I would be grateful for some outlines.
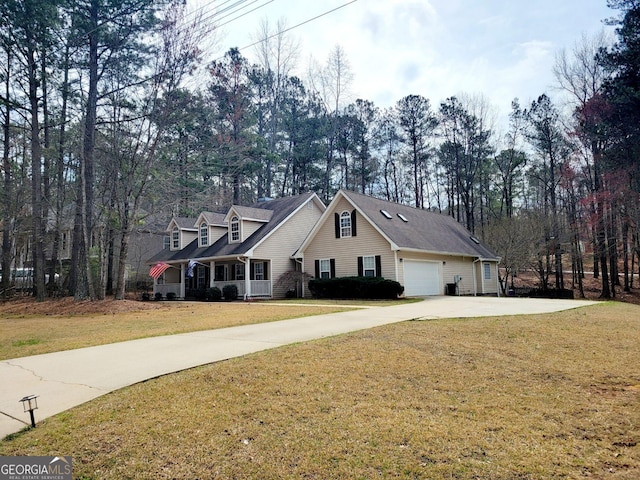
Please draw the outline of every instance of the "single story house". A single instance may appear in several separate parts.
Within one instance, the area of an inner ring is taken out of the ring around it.
[[[499,294],[498,265],[500,258],[452,217],[383,200],[350,191],[340,190],[295,254],[296,259],[302,264],[304,271],[317,278],[326,278],[352,276],[378,276],[397,281],[405,287],[404,296],[421,296],[450,294],[471,295]]]
[[[179,298],[190,297],[194,291],[201,291],[213,286],[223,289],[225,285],[235,284],[240,298],[283,298],[286,293],[286,287],[279,285],[277,279],[286,272],[300,270],[293,255],[320,218],[326,207],[314,192],[265,201],[249,206],[232,205],[226,213],[203,212],[195,219],[173,218],[167,227],[170,237],[169,246],[147,261],[161,268],[162,272],[154,280],[154,294],[160,293],[164,296],[170,293]]]

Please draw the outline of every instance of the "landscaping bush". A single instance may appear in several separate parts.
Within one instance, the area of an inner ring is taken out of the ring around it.
[[[177,296],[175,292],[168,292],[166,295],[166,299],[169,301],[171,301],[176,300]]]
[[[221,290],[217,287],[211,287],[206,290],[205,295],[205,299],[208,301],[220,301],[222,298],[222,294]]]
[[[404,287],[397,282],[379,277],[340,277],[329,279],[313,279],[309,281],[309,288],[312,294],[316,298],[323,298],[344,299],[351,298],[374,299],[396,299],[404,291]]]
[[[159,301],[163,299],[163,294],[160,292],[156,292],[154,296],[154,299],[157,301]]]
[[[540,288],[538,289],[532,289],[529,293],[529,297],[536,298],[564,299],[573,299],[574,297],[573,291],[569,289],[544,289]]]
[[[223,295],[225,300],[230,301],[237,299],[238,295],[238,290],[236,285],[231,284],[229,285],[225,285],[223,288],[222,293]]]

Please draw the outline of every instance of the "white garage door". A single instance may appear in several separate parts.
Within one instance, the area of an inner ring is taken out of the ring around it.
[[[404,295],[409,296],[442,295],[438,263],[418,261],[411,261],[404,259],[404,286],[405,288]]]

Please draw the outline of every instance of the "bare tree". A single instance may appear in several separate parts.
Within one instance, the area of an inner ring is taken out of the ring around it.
[[[299,41],[287,33],[287,24],[285,19],[279,19],[273,29],[267,18],[261,24],[255,37],[256,43],[255,49],[259,64],[263,73],[263,86],[266,91],[266,106],[263,121],[259,121],[260,134],[267,139],[267,154],[265,158],[263,179],[258,182],[258,197],[270,197],[273,180],[273,160],[276,156],[280,130],[282,123],[282,104],[287,81],[297,64],[300,46]]]

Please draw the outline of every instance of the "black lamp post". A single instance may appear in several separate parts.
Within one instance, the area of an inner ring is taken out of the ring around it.
[[[33,411],[38,408],[37,401],[37,395],[29,395],[24,397],[19,401],[23,403],[24,412],[30,412],[31,426],[35,429],[36,425]]]

